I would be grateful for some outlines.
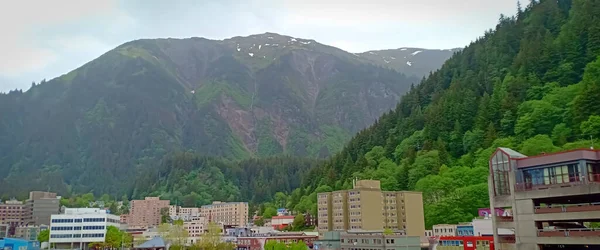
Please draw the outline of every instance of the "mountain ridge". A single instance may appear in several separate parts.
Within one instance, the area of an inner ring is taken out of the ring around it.
[[[200,38],[172,39],[140,39],[124,43],[70,72],[54,79],[36,84],[27,92],[15,91],[0,95],[0,115],[7,118],[0,121],[1,159],[5,164],[0,166],[0,188],[14,192],[24,188],[18,179],[27,178],[33,180],[29,188],[50,186],[81,192],[116,193],[133,187],[125,180],[154,167],[168,152],[189,151],[233,160],[284,154],[323,158],[337,151],[355,132],[372,124],[379,116],[394,107],[399,99],[419,79],[366,61],[353,54],[312,40],[266,33],[257,35],[219,40]],[[98,179],[111,180],[108,184]]]

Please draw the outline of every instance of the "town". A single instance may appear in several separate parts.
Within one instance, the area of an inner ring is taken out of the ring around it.
[[[139,249],[229,249],[250,250],[277,249],[276,244],[299,247],[294,249],[349,250],[376,249],[526,249],[540,245],[547,249],[557,249],[575,245],[590,247],[600,242],[600,230],[596,224],[600,219],[600,150],[583,149],[544,154],[529,157],[509,148],[499,148],[490,156],[488,185],[491,208],[481,208],[470,222],[434,225],[430,230],[425,228],[422,193],[410,191],[382,191],[379,180],[353,180],[353,189],[319,193],[317,198],[318,216],[292,214],[282,207],[270,219],[249,214],[248,202],[217,202],[199,207],[182,207],[156,197],[146,197],[142,200],[132,200],[127,205],[128,214],[115,215],[106,207],[72,208],[60,206],[60,195],[50,192],[32,191],[26,201],[8,200],[0,202],[0,249],[93,249],[116,248]],[[293,231],[289,229],[299,223],[301,228],[314,228],[313,230]]]

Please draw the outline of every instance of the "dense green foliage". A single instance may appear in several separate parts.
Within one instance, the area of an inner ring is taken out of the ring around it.
[[[470,220],[477,214],[477,208],[489,206],[487,189],[488,159],[497,147],[509,147],[528,155],[559,151],[563,149],[586,148],[592,145],[589,137],[598,138],[600,123],[600,31],[600,1],[594,0],[545,0],[532,2],[524,11],[520,9],[515,17],[501,16],[497,27],[448,60],[440,69],[412,88],[402,99],[394,111],[384,114],[373,126],[358,133],[343,150],[309,173],[307,185],[292,192],[287,198],[288,208],[300,211],[316,211],[316,193],[325,190],[349,188],[353,177],[380,179],[384,190],[416,190],[424,193],[426,227],[441,223],[456,223]]]
[[[77,194],[64,194],[61,200],[61,205],[68,207],[94,207],[109,208],[112,214],[128,213],[129,199],[142,199],[146,196],[158,196],[162,199],[170,200],[172,204],[188,207],[195,207],[209,204],[213,201],[247,201],[253,204],[269,201],[276,191],[285,196],[282,192],[290,192],[302,185],[303,178],[309,170],[316,167],[320,161],[312,159],[289,157],[275,157],[260,159],[253,159],[231,162],[212,157],[203,156],[190,152],[180,152],[178,153],[168,154],[154,171],[147,172],[137,177],[134,181],[135,187],[131,193],[126,193],[120,197],[114,197],[107,194],[97,197],[93,193]],[[164,224],[169,221],[168,209],[161,212]],[[272,207],[272,216],[276,214],[277,207]]]
[[[307,245],[302,241],[294,242],[287,244],[283,242],[279,242],[275,240],[270,240],[265,243],[264,249],[267,250],[303,250],[308,249]]]
[[[274,195],[276,190],[284,192],[289,192],[302,185],[301,181],[308,171],[317,165],[317,160],[302,159],[291,157],[279,157],[260,159],[250,159],[237,162],[229,162],[188,152],[171,154],[166,157],[155,171],[145,173],[137,179],[132,196],[136,198],[141,198],[145,196],[159,196],[163,199],[169,199],[172,203],[188,207],[209,204],[213,201],[245,201],[256,203],[268,201]]]
[[[86,193],[118,195],[134,193],[136,177],[156,170],[164,156],[173,152],[189,150],[207,155],[233,160],[281,155],[325,157],[339,151],[352,134],[370,125],[378,116],[392,108],[417,78],[407,77],[399,72],[374,65],[350,53],[309,40],[298,39],[271,33],[216,41],[198,38],[139,40],[126,43],[73,71],[55,79],[35,84],[27,92],[15,91],[0,95],[0,190],[8,195],[25,196],[29,190],[52,190],[62,194]],[[210,175],[218,175],[213,168],[208,168]],[[223,192],[231,194],[234,190],[228,189]]]

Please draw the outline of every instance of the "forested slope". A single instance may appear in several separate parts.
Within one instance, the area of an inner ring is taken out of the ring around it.
[[[488,159],[495,148],[500,146],[513,148],[527,155],[591,146],[590,136],[597,139],[600,135],[600,11],[600,0],[547,0],[534,1],[523,10],[519,7],[517,15],[513,17],[501,16],[498,25],[447,61],[441,69],[430,75],[406,94],[394,110],[381,116],[373,126],[360,132],[337,154],[320,167],[313,169],[307,177],[309,184],[292,192],[287,199],[288,207],[300,210],[316,211],[316,192],[335,189],[349,188],[353,177],[380,179],[385,190],[415,190],[423,192],[427,227],[439,223],[454,223],[471,220],[477,214],[477,208],[488,206],[487,176]]]

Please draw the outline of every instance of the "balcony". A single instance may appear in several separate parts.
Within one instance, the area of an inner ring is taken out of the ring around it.
[[[556,205],[548,207],[536,206],[534,209],[534,213],[537,214],[558,213],[573,212],[583,212],[596,211],[600,211],[600,202],[596,202],[594,203],[586,203],[574,204]]]
[[[516,239],[514,235],[500,235],[502,236],[498,236],[498,243],[516,243]]]
[[[497,221],[500,222],[513,222],[514,220],[513,216],[496,216]]]
[[[579,228],[575,229],[566,229],[546,230],[542,229],[538,230],[538,237],[600,237],[600,228]]]
[[[562,175],[558,175],[546,178],[538,178],[534,180],[526,180],[526,182],[520,183],[515,184],[515,191],[520,192],[524,191],[537,190],[543,190],[547,189],[569,187],[588,184],[600,184],[600,174],[590,174],[587,176],[569,176],[567,173]]]

